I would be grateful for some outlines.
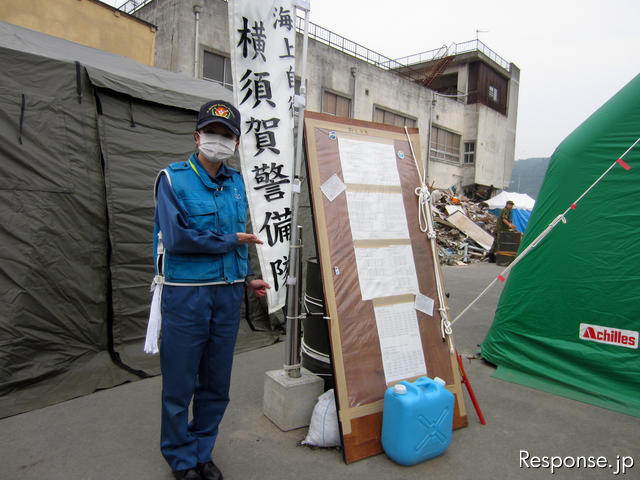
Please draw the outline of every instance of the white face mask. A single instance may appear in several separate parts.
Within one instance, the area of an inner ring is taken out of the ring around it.
[[[198,148],[199,152],[210,162],[219,163],[232,157],[235,151],[236,141],[217,134],[203,133],[199,133],[200,142]]]

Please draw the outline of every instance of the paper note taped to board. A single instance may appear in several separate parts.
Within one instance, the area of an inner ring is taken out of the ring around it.
[[[382,239],[409,239],[409,234],[402,194],[396,193],[347,191],[346,195],[352,236],[353,240]]]
[[[339,137],[339,150],[343,176],[346,184],[361,184],[395,186],[400,186],[400,179],[397,168],[395,150],[393,144],[348,139]]]
[[[415,309],[420,311],[430,316],[433,316],[434,303],[434,299],[433,299],[420,293],[416,295],[415,304]]]
[[[383,306],[374,307],[377,328],[380,344],[386,384],[404,379],[415,377],[427,374],[416,311],[412,303],[402,303]]]
[[[335,173],[331,177],[320,186],[321,190],[327,199],[331,202],[341,193],[346,189],[346,186]]]
[[[411,245],[395,245],[381,248],[355,248],[356,261],[360,287],[363,300],[406,294],[417,294],[419,290],[417,277]]]

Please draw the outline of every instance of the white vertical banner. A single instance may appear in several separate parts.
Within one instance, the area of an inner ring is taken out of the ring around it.
[[[248,198],[253,231],[265,244],[256,246],[263,278],[271,285],[267,298],[270,313],[283,307],[286,299],[286,283],[288,272],[289,245],[292,231],[292,185],[294,174],[294,115],[295,59],[295,10],[291,0],[258,1],[254,0],[228,0],[230,44],[235,103],[242,116],[240,147],[240,161]]]

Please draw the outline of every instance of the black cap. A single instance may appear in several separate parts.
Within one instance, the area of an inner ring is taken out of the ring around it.
[[[240,137],[240,114],[236,108],[231,103],[221,100],[214,100],[202,105],[199,112],[197,124],[197,130],[199,130],[205,126],[214,123],[221,123],[230,129],[236,136]]]

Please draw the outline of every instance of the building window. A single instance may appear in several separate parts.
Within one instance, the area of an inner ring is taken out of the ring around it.
[[[469,63],[467,104],[480,103],[504,115],[507,115],[507,106],[508,101],[507,94],[509,86],[509,79],[497,70],[480,61]]]
[[[341,117],[350,117],[351,99],[334,93],[329,91],[323,91],[322,108],[322,113],[327,113]]]
[[[460,163],[460,146],[461,136],[452,132],[443,129],[432,125],[431,135],[430,154],[431,159],[449,162]]]
[[[403,127],[406,126],[413,129],[416,125],[416,120],[412,118],[405,116],[401,114],[395,113],[388,111],[376,106],[374,109],[374,116],[373,121],[378,123],[382,123],[388,125]]]
[[[475,142],[465,142],[464,145],[464,164],[472,164],[474,163],[475,151]]]
[[[489,99],[497,103],[499,101],[498,88],[492,85],[490,85],[488,91],[488,95]]]
[[[231,67],[230,60],[229,58],[210,52],[204,50],[203,61],[203,78],[207,80],[218,82],[228,89],[232,90],[233,86]]]

